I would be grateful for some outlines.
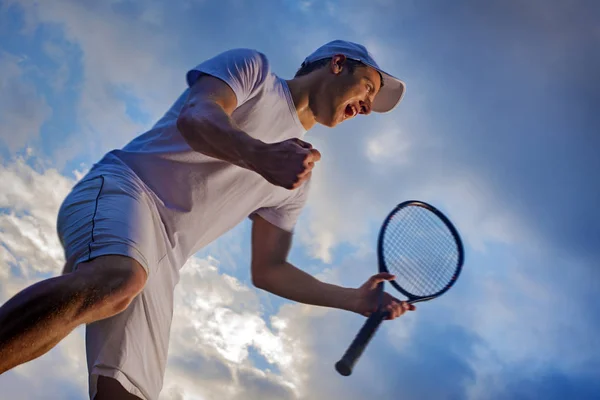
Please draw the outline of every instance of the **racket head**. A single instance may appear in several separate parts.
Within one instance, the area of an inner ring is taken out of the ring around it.
[[[391,273],[397,278],[388,282],[409,299],[409,303],[430,300],[440,296],[453,286],[461,273],[464,260],[464,251],[461,238],[457,230],[449,219],[439,210],[430,204],[422,201],[410,200],[399,204],[388,214],[380,230],[377,247],[379,271]]]

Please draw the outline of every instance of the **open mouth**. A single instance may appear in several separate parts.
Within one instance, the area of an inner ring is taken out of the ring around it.
[[[358,109],[352,104],[348,104],[345,108],[344,114],[344,118],[346,119],[354,117],[358,112]]]

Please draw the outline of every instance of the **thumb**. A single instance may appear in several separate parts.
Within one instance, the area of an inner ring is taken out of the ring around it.
[[[370,283],[375,284],[388,280],[392,280],[395,279],[395,275],[392,274],[387,272],[382,272],[375,275],[371,276],[370,281]]]

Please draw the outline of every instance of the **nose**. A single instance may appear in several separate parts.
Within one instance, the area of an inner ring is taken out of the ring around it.
[[[368,101],[361,101],[359,102],[360,106],[360,113],[366,115],[367,115],[371,113],[371,104],[370,100],[366,100]]]

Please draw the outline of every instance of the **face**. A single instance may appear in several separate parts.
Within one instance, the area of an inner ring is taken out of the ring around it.
[[[315,106],[313,111],[318,122],[329,127],[333,127],[344,121],[351,119],[360,114],[368,115],[371,111],[372,103],[380,88],[381,78],[378,72],[373,68],[361,65],[354,68],[354,72],[350,72],[345,64],[346,58],[342,56],[335,56],[329,65],[325,67],[323,81],[320,92],[316,94],[313,102]]]

